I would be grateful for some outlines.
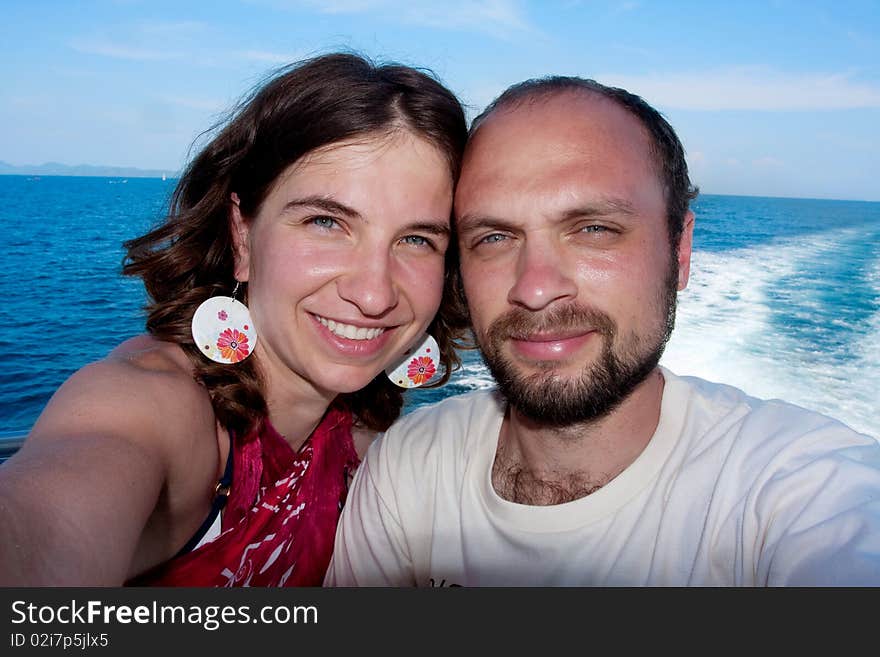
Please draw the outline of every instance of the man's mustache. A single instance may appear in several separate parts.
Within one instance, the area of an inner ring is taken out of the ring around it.
[[[486,334],[492,340],[518,339],[524,340],[535,334],[558,332],[583,332],[594,331],[612,338],[616,332],[616,324],[607,314],[594,308],[576,303],[569,303],[536,313],[520,307],[511,308],[491,323]]]

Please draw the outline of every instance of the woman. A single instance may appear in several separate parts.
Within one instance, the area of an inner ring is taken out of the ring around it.
[[[451,93],[426,74],[402,66],[375,66],[353,55],[327,55],[290,68],[257,91],[190,164],[175,190],[166,222],[147,235],[129,242],[124,274],[142,276],[150,298],[146,335],[124,342],[105,359],[77,371],[53,396],[19,453],[0,469],[0,580],[6,585],[320,585],[329,560],[335,528],[349,479],[370,436],[388,427],[401,411],[403,385],[426,382],[436,368],[448,374],[457,362],[452,344],[465,324],[462,311],[443,290],[452,286],[450,221],[453,185],[467,133],[461,107]]]

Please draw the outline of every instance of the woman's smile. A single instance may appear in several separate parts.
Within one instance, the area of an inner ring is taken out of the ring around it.
[[[359,326],[329,319],[318,315],[314,315],[318,322],[329,329],[334,335],[351,340],[371,340],[382,334],[386,329],[386,327],[369,327]]]
[[[330,320],[317,315],[311,314],[316,331],[330,351],[349,358],[358,358],[371,359],[386,350],[388,343],[397,332],[395,326],[370,328]]]

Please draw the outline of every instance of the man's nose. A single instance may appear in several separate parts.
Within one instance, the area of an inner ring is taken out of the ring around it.
[[[398,289],[394,278],[392,256],[386,249],[363,249],[353,256],[347,272],[337,283],[337,289],[341,297],[356,306],[364,316],[380,317],[395,307],[398,302]]]
[[[560,248],[547,240],[527,242],[521,247],[516,264],[517,268],[515,282],[508,292],[508,302],[535,311],[542,310],[557,300],[574,298],[577,294],[577,286]]]

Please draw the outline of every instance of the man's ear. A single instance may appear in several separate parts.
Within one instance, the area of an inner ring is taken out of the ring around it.
[[[682,290],[686,288],[689,280],[691,257],[692,253],[693,235],[695,216],[693,212],[689,210],[685,215],[683,229],[678,246],[678,290]]]
[[[236,281],[247,282],[249,278],[250,261],[249,252],[249,225],[242,215],[240,207],[240,200],[237,194],[233,192],[231,196],[230,212],[229,217],[234,249],[234,274]]]

